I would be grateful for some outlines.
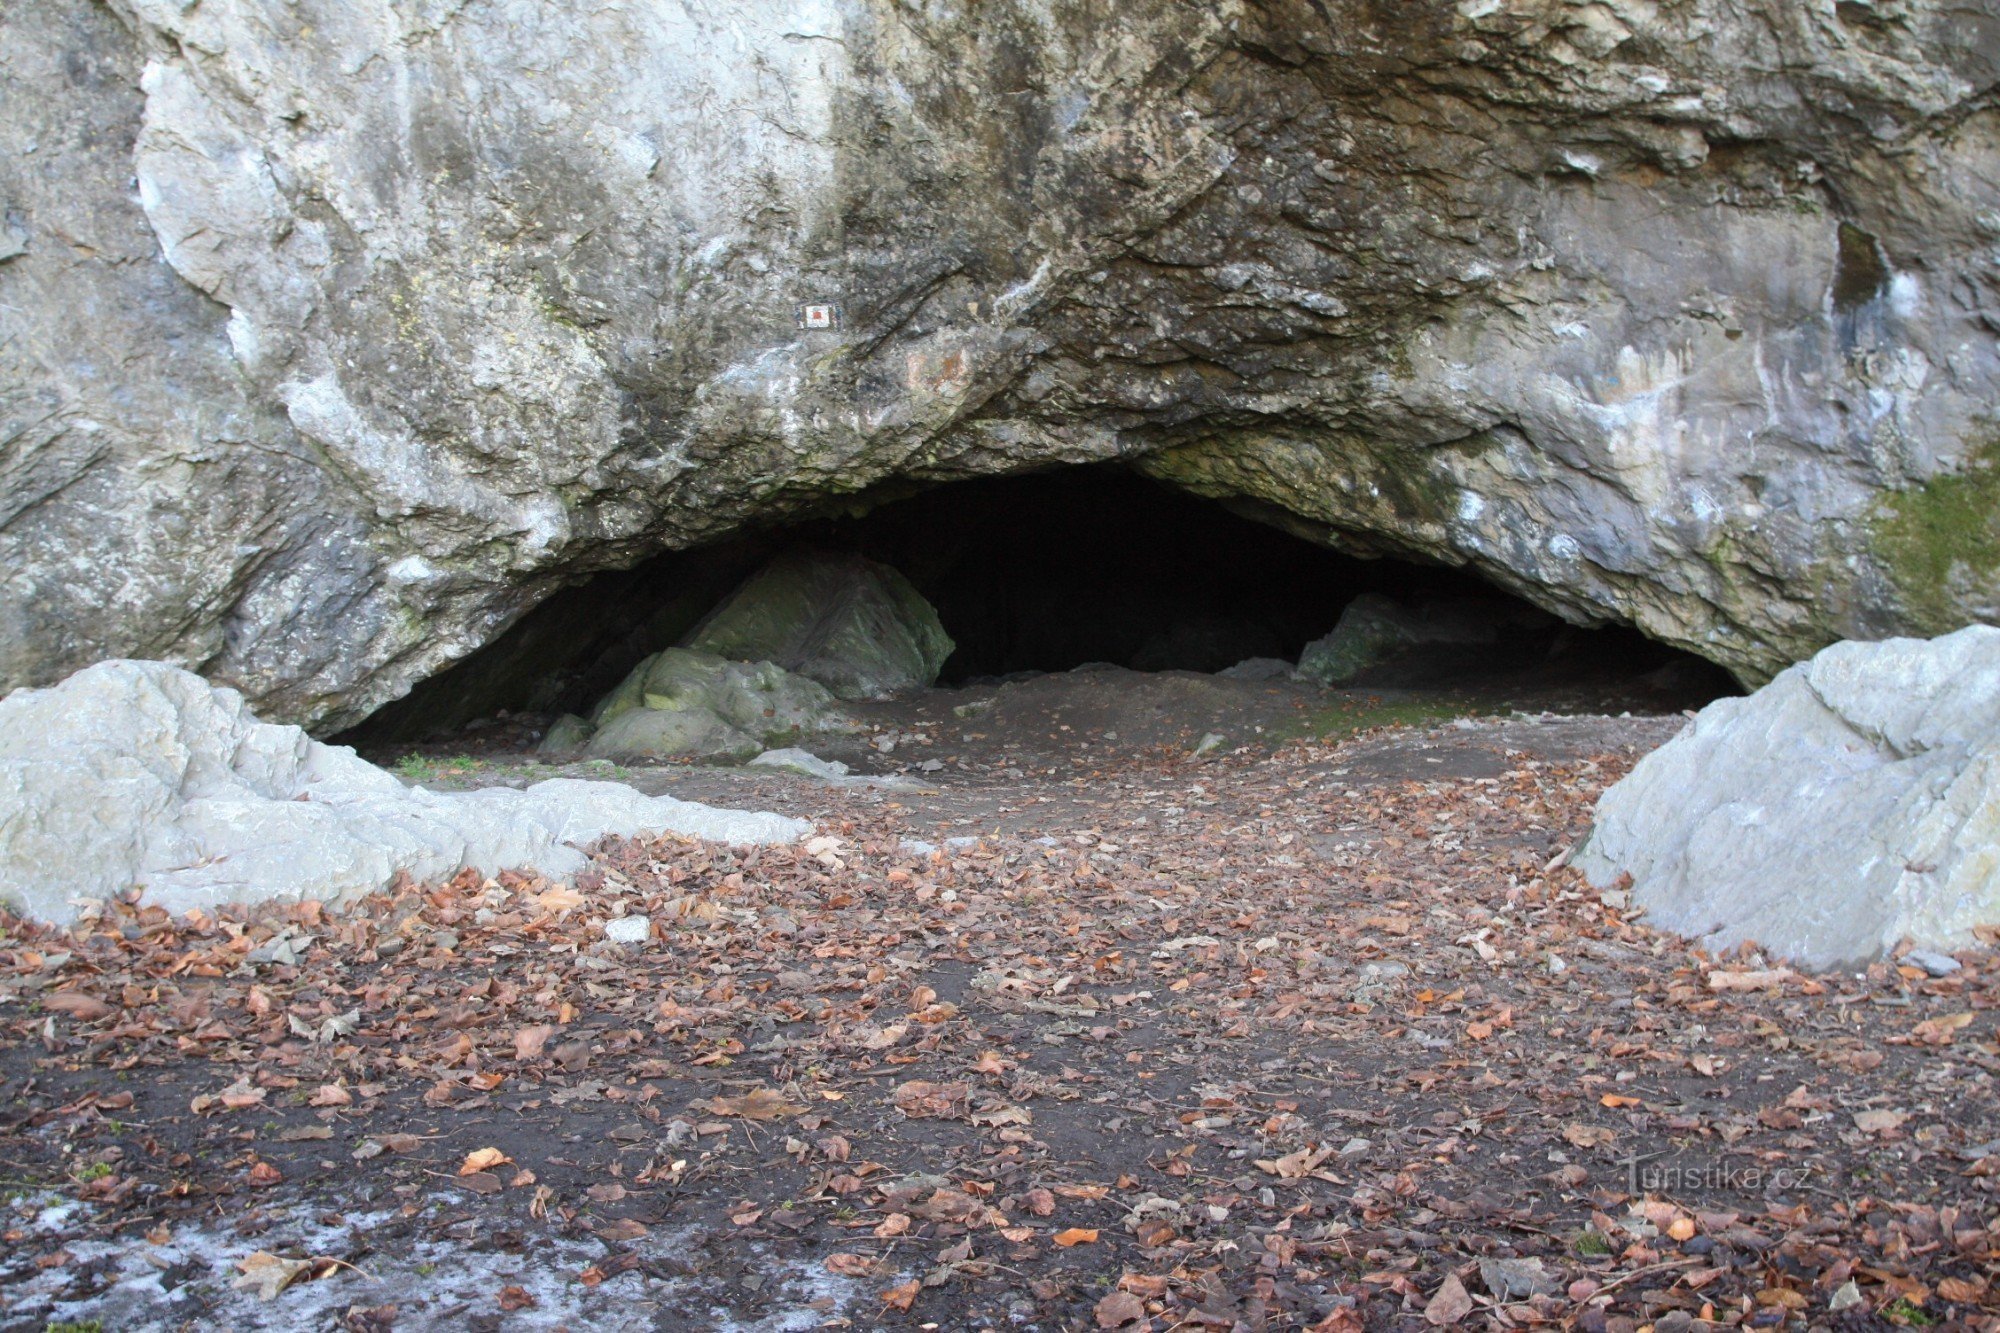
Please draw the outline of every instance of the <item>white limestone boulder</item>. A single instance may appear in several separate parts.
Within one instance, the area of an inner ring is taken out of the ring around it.
[[[585,864],[578,847],[605,835],[648,836],[671,832],[737,843],[789,842],[809,832],[810,824],[774,814],[726,810],[644,794],[618,783],[568,780],[450,794],[409,787],[347,748],[321,744],[296,727],[260,723],[238,693],[161,662],[115,660],[96,664],[49,688],[16,690],[0,702],[0,900],[29,916],[58,923],[74,920],[81,903],[142,887],[144,900],[177,913],[198,907],[276,899],[336,899],[381,889],[401,870],[419,879],[448,876],[467,866],[567,874]]]
[[[1925,949],[1950,950],[1974,944],[1976,926],[2000,922],[2000,628],[1974,626],[1938,638],[1839,643],[1785,672],[1751,696],[1719,700],[1601,797],[1594,828],[1576,863],[1599,886],[1630,872],[1635,904],[1648,910],[1648,922],[1720,949],[1748,941],[1808,967],[1831,967],[1876,958],[1906,938]]]

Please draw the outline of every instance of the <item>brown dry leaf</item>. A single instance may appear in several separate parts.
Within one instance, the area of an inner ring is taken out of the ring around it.
[[[490,1172],[481,1171],[468,1174],[461,1174],[456,1181],[459,1185],[481,1195],[491,1195],[500,1193],[505,1187],[498,1176]]]
[[[1987,1290],[1987,1285],[1981,1280],[1946,1276],[1937,1283],[1937,1294],[1946,1301],[1964,1304],[1974,1303],[1980,1300]]]
[[[1879,1135],[1896,1131],[1911,1118],[1908,1112],[1894,1110],[1876,1109],[1857,1112],[1852,1116],[1856,1127],[1865,1133]]]
[[[838,1252],[828,1256],[825,1261],[825,1266],[828,1271],[840,1276],[851,1277],[862,1277],[871,1274],[875,1268],[874,1261],[862,1255],[846,1252]]]
[[[910,1309],[921,1288],[921,1282],[914,1279],[882,1292],[882,1300],[885,1307],[906,1313]]]
[[[274,1301],[284,1290],[316,1267],[312,1260],[286,1259],[268,1252],[258,1251],[237,1262],[240,1275],[231,1283],[234,1288],[251,1290],[263,1301]]]
[[[330,1107],[351,1105],[354,1097],[343,1087],[333,1084],[325,1084],[315,1089],[307,1104],[314,1107]]]
[[[1258,1168],[1285,1180],[1299,1179],[1314,1171],[1320,1164],[1333,1154],[1334,1149],[1329,1145],[1324,1145],[1316,1149],[1302,1149],[1272,1160],[1258,1160],[1254,1163]]]
[[[1755,971],[1737,971],[1715,970],[1708,973],[1706,981],[1709,990],[1720,993],[1739,993],[1778,990],[1786,980],[1795,978],[1797,974],[1789,967]]]
[[[915,1080],[900,1085],[893,1091],[893,1102],[902,1113],[911,1118],[954,1118],[964,1113],[971,1094],[971,1085],[961,1082],[938,1083]]]
[[[548,1040],[554,1035],[556,1028],[548,1024],[539,1024],[520,1029],[514,1034],[513,1041],[515,1059],[523,1061],[536,1059],[541,1056]]]
[[[190,1109],[197,1115],[205,1114],[213,1110],[242,1110],[262,1104],[267,1094],[267,1090],[252,1085],[246,1077],[230,1085],[219,1093],[198,1095],[191,1100]]]
[[[1606,1093],[1600,1099],[1600,1105],[1610,1109],[1616,1109],[1641,1106],[1642,1102],[1640,1098]]]
[[[714,1115],[765,1121],[804,1113],[809,1108],[790,1101],[777,1091],[767,1088],[758,1088],[738,1096],[722,1096],[711,1098],[701,1104]]]
[[[1120,1329],[1146,1318],[1146,1310],[1143,1302],[1133,1295],[1123,1291],[1115,1291],[1098,1302],[1094,1309],[1094,1315],[1097,1327],[1105,1330]]]
[[[1055,1245],[1062,1248],[1069,1248],[1084,1244],[1095,1243],[1099,1237],[1099,1230],[1092,1228],[1068,1228],[1056,1234],[1052,1239]]]
[[[1091,1201],[1103,1199],[1108,1196],[1111,1187],[1095,1184],[1058,1184],[1052,1187],[1054,1195],[1066,1198]]]
[[[595,1234],[602,1240],[614,1242],[630,1241],[642,1238],[648,1234],[648,1228],[642,1223],[632,1218],[618,1218],[594,1227]]]
[[[1565,1126],[1562,1132],[1564,1138],[1574,1146],[1581,1148],[1590,1148],[1606,1146],[1615,1141],[1615,1132],[1608,1128],[1578,1123],[1573,1123]]]
[[[990,1076],[1000,1076],[1014,1068],[1014,1062],[1005,1059],[998,1051],[988,1050],[983,1052],[979,1058],[972,1066],[972,1072]]]
[[[1038,1187],[1028,1191],[1024,1198],[1025,1205],[1032,1214],[1043,1217],[1051,1216],[1056,1208],[1055,1198],[1052,1192],[1045,1188]]]
[[[593,1201],[602,1204],[612,1204],[622,1201],[629,1192],[620,1182],[608,1182],[587,1187],[586,1193]]]
[[[79,1021],[88,1022],[97,1021],[117,1012],[112,1006],[92,996],[72,991],[59,991],[42,995],[40,1001],[43,1008],[53,1012],[65,1014]]]
[[[887,1239],[907,1233],[911,1225],[911,1217],[902,1213],[892,1213],[873,1229],[875,1237]]]
[[[497,1166],[511,1163],[512,1159],[499,1149],[491,1147],[485,1147],[473,1151],[466,1156],[457,1173],[461,1176],[468,1176],[478,1172],[486,1172]]]
[[[519,1310],[536,1308],[539,1300],[524,1288],[518,1285],[506,1285],[501,1288],[498,1294],[498,1304],[503,1312],[514,1312]]]
[[[1931,1046],[1942,1046],[1951,1044],[1957,1033],[1972,1022],[1974,1015],[1970,1011],[1929,1019],[1919,1023],[1911,1032],[1911,1038],[1920,1044]]]
[[[582,907],[587,900],[583,895],[568,887],[559,885],[532,897],[532,901],[544,912],[554,916]]]
[[[709,898],[697,896],[683,896],[666,902],[662,910],[665,915],[684,920],[695,920],[711,923],[721,919],[723,909]]]
[[[1457,1274],[1450,1274],[1424,1309],[1425,1320],[1437,1327],[1455,1326],[1471,1313],[1475,1304]]]

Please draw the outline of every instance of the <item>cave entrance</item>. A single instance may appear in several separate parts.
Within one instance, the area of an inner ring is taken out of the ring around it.
[[[859,553],[899,570],[931,603],[956,645],[938,682],[950,687],[1105,663],[1142,671],[1257,672],[1295,661],[1364,595],[1417,611],[1442,607],[1455,616],[1491,617],[1504,628],[1489,640],[1416,649],[1355,684],[1403,689],[1496,689],[1548,707],[1550,691],[1582,691],[1577,706],[1668,709],[1698,704],[1734,688],[1720,669],[1626,630],[1571,627],[1468,573],[1436,566],[1346,556],[1241,512],[1110,465],[949,484],[898,497],[861,496],[847,511],[743,535],[707,548],[665,554],[627,570],[601,574],[549,598],[499,639],[383,710],[344,738],[359,743],[436,739],[498,715],[581,713],[616,686],[644,656],[677,642],[734,588],[779,553],[800,548]]]

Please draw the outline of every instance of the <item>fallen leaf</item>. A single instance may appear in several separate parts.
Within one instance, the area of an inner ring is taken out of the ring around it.
[[[1134,1295],[1121,1291],[1115,1291],[1098,1302],[1093,1312],[1098,1329],[1119,1329],[1146,1318],[1146,1310],[1143,1302]]]
[[[316,1267],[312,1261],[288,1259],[263,1251],[258,1251],[238,1261],[237,1266],[241,1275],[231,1283],[234,1288],[251,1290],[263,1301],[274,1301],[284,1290]]]
[[[1254,1164],[1259,1168],[1282,1179],[1289,1180],[1302,1178],[1314,1170],[1334,1152],[1332,1145],[1323,1145],[1316,1149],[1302,1149],[1271,1160],[1257,1160]]]
[[[901,1084],[893,1092],[892,1099],[899,1110],[909,1118],[954,1118],[964,1113],[971,1094],[971,1085],[963,1082],[937,1083],[917,1080]]]
[[[72,991],[58,991],[41,996],[41,1004],[44,1009],[69,1016],[83,1022],[98,1021],[116,1012],[114,1007],[92,996]]]
[[[544,913],[556,915],[579,908],[587,901],[583,895],[566,886],[557,886],[531,898]]]
[[[874,1271],[875,1265],[873,1260],[859,1254],[844,1252],[837,1252],[826,1257],[825,1266],[828,1271],[840,1276],[853,1277],[860,1277],[868,1275]]]
[[[1951,1044],[1956,1034],[1972,1022],[1974,1015],[1970,1011],[1929,1019],[1919,1023],[1911,1033],[1911,1038],[1920,1044],[1932,1046],[1942,1046]]]
[[[314,1107],[327,1107],[351,1105],[354,1097],[343,1087],[333,1084],[325,1084],[315,1089],[307,1104]]]
[[[540,1057],[547,1042],[556,1030],[553,1025],[542,1024],[521,1028],[514,1035],[513,1040],[515,1059],[523,1061],[533,1060]]]
[[[512,1159],[499,1149],[491,1147],[484,1147],[473,1151],[466,1156],[459,1169],[459,1175],[465,1176],[480,1172],[486,1172],[497,1166],[511,1163]]]
[[[1865,1133],[1880,1135],[1896,1131],[1910,1118],[1909,1113],[1895,1110],[1876,1109],[1857,1112],[1852,1116],[1856,1127]]]
[[[1084,1244],[1095,1243],[1099,1237],[1099,1230],[1092,1228],[1069,1228],[1055,1234],[1052,1240],[1055,1245],[1062,1248],[1069,1248]]]
[[[1562,1132],[1564,1138],[1574,1146],[1581,1148],[1594,1148],[1608,1145],[1615,1141],[1615,1133],[1609,1128],[1578,1123],[1573,1123],[1565,1126]]]
[[[777,1091],[767,1088],[758,1088],[739,1096],[725,1096],[710,1098],[703,1104],[711,1114],[761,1121],[766,1121],[804,1113],[809,1108],[790,1101]]]
[[[920,1280],[911,1280],[882,1292],[882,1301],[885,1307],[905,1312],[910,1309],[921,1288]]]
[[[1473,1309],[1475,1305],[1463,1284],[1455,1274],[1450,1274],[1424,1309],[1424,1317],[1432,1326],[1443,1327],[1458,1325]]]
[[[536,1308],[539,1302],[535,1296],[519,1285],[506,1285],[501,1288],[498,1294],[498,1303],[502,1311],[509,1312]]]
[[[1736,971],[1715,970],[1708,973],[1706,983],[1710,990],[1719,993],[1737,993],[1778,990],[1786,980],[1794,978],[1797,974],[1788,968],[1752,971]]]

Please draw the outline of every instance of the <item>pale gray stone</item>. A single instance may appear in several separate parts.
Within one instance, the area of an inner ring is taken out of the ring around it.
[[[649,917],[634,914],[607,920],[602,927],[607,939],[615,943],[632,944],[642,944],[649,938],[651,925]]]
[[[562,876],[586,864],[580,848],[605,835],[644,836],[675,833],[738,843],[792,842],[811,829],[805,821],[647,796],[620,784],[557,779],[519,790],[500,788],[445,794],[410,787],[347,749],[319,744],[296,727],[259,722],[239,694],[165,663],[116,660],[97,664],[50,688],[16,690],[0,701],[0,898],[39,920],[72,922],[81,902],[142,890],[142,900],[173,912],[274,899],[342,899],[384,888],[400,870],[420,880],[448,877],[463,868],[532,870]]]
[[[790,747],[763,752],[750,761],[751,766],[774,768],[806,776],[829,780],[841,778],[850,774],[851,768],[843,762],[826,760],[800,748]]]
[[[1877,958],[1906,937],[1922,949],[1945,951],[1972,945],[1975,925],[2000,924],[2000,629],[1976,625],[1939,638],[1837,643],[1748,696],[1717,701],[1600,798],[1593,830],[1575,862],[1597,885],[1631,873],[1634,903],[1648,911],[1648,922],[1721,950],[1747,941],[1810,967],[1831,967]]]

